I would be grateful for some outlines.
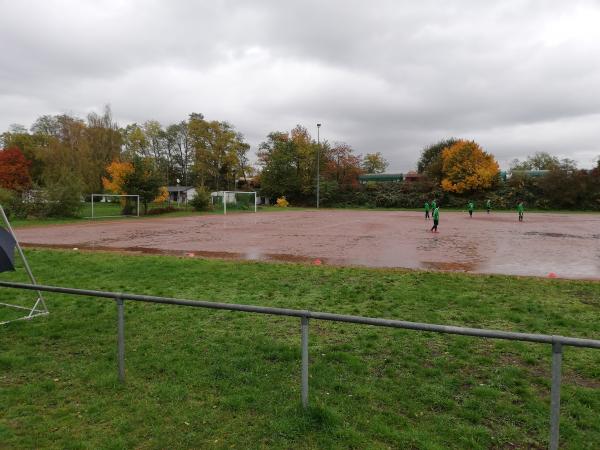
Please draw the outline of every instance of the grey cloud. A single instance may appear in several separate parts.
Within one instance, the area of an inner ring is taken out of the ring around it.
[[[393,170],[412,169],[422,147],[447,136],[477,139],[503,163],[541,149],[577,159],[587,166],[600,151],[593,129],[600,113],[600,31],[595,24],[600,21],[600,5],[593,1],[508,1],[492,5],[471,0],[448,2],[425,0],[418,2],[301,1],[211,2],[173,1],[51,1],[41,2],[0,0],[0,130],[17,121],[29,125],[38,115],[68,111],[82,115],[109,102],[117,119],[123,122],[157,119],[166,124],[184,119],[190,111],[204,112],[208,117],[232,122],[255,147],[270,130],[288,130],[298,122],[310,127],[322,120],[324,139],[347,142],[361,152],[382,151]]]

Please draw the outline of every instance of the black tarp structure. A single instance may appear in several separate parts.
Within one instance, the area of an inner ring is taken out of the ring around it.
[[[16,245],[16,241],[12,234],[3,228],[0,227],[0,272],[13,271],[15,270],[14,265],[14,253]]]
[[[17,250],[30,281],[33,285],[37,284],[25,255],[22,250],[2,206],[0,204],[0,273],[15,270],[15,249]],[[0,325],[19,320],[26,320],[41,315],[45,315],[50,314],[48,310],[41,292],[36,290],[38,296],[34,304],[29,307],[10,303],[0,302],[0,306],[26,311],[27,315],[2,321],[0,317]]]

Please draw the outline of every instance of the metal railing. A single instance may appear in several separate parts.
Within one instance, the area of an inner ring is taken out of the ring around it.
[[[512,340],[546,344],[550,344],[552,348],[551,410],[550,419],[550,450],[558,449],[559,439],[560,392],[561,384],[562,346],[584,347],[600,349],[600,340],[587,339],[550,335],[513,332],[413,322],[302,310],[182,299],[163,297],[51,286],[0,281],[0,287],[21,289],[114,299],[117,305],[117,331],[118,375],[121,382],[125,382],[125,321],[124,312],[125,300],[223,310],[236,311],[282,316],[296,317],[301,319],[301,400],[304,407],[308,407],[308,329],[310,319],[360,324],[404,329],[496,339]]]

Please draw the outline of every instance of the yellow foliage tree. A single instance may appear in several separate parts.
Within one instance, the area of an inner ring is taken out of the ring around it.
[[[159,190],[159,195],[152,201],[155,203],[162,203],[167,201],[169,197],[169,193],[167,188],[166,186],[162,186]]]
[[[486,152],[476,143],[472,141],[459,140],[458,142],[443,150],[442,155],[443,169],[442,167],[443,176],[441,184],[443,189],[450,192],[460,193],[477,190],[490,188],[496,178],[499,171],[499,166],[493,155]]]
[[[105,190],[117,194],[127,194],[124,189],[124,180],[127,175],[133,172],[134,169],[132,164],[128,162],[114,161],[105,168],[108,174],[108,178],[102,176],[102,183]]]

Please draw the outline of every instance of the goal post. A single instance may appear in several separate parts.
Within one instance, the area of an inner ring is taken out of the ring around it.
[[[91,215],[84,217],[89,219],[119,217],[139,217],[140,209],[140,196],[132,194],[91,194]],[[134,204],[131,205],[132,200]]]
[[[216,210],[222,208],[225,215],[229,212],[236,211],[247,211],[257,213],[257,196],[255,191],[218,191],[211,193],[211,203]]]

